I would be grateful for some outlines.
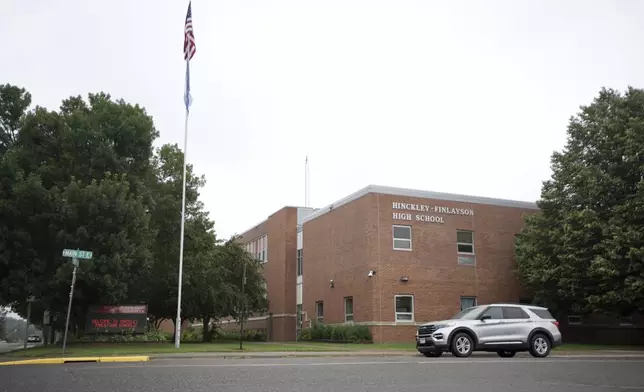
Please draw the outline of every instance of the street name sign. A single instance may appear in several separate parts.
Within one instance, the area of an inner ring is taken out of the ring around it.
[[[93,252],[89,251],[81,250],[68,249],[64,249],[62,253],[62,257],[67,257],[79,259],[87,259],[87,260],[92,258]]]

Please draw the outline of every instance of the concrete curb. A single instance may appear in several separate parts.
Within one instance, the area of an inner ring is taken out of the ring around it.
[[[49,364],[81,363],[94,362],[108,362],[112,363],[117,362],[143,362],[151,360],[149,356],[115,356],[111,357],[77,357],[55,358],[48,358],[32,359],[12,361],[0,362],[0,366],[17,365]]]
[[[413,357],[423,357],[417,352],[408,351],[364,352],[356,352],[245,352],[239,353],[231,352],[209,353],[188,353],[166,354],[151,355],[151,360],[170,360],[193,359],[251,359],[263,358],[267,359],[272,358],[307,358],[320,357],[318,358],[331,357],[400,357],[404,356]],[[644,358],[644,352],[614,352],[571,352],[551,353],[550,358]],[[496,357],[496,353],[479,352],[474,354],[473,357]]]
[[[393,351],[391,352],[250,352],[236,353],[232,352],[212,353],[196,353],[174,354],[166,354],[152,355],[150,360],[166,360],[189,359],[240,359],[263,358],[267,359],[272,358],[310,358],[317,357],[321,358],[328,357],[389,357],[412,356],[418,356],[417,352],[397,352]]]

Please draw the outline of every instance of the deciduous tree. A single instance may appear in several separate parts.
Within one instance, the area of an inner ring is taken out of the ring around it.
[[[629,88],[624,94],[611,89],[602,89],[592,104],[582,107],[580,112],[570,120],[568,127],[568,141],[564,150],[552,155],[552,178],[543,184],[539,205],[541,213],[528,218],[524,229],[518,238],[516,248],[517,260],[522,277],[539,301],[563,312],[603,312],[626,315],[644,306],[644,90]]]

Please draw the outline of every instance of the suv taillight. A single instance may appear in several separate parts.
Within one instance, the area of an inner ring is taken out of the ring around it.
[[[552,321],[552,322],[558,329],[559,325],[559,322],[555,320],[556,321]]]

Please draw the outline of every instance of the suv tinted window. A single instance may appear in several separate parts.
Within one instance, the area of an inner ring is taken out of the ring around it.
[[[507,319],[529,319],[530,317],[524,310],[519,307],[504,307],[503,310],[504,318]]]
[[[539,318],[544,319],[554,319],[554,318],[550,312],[546,309],[534,309],[530,308],[531,311],[536,314]]]
[[[503,312],[501,307],[489,307],[481,316],[481,317],[485,316],[489,316],[494,320],[498,320],[503,319]]]

